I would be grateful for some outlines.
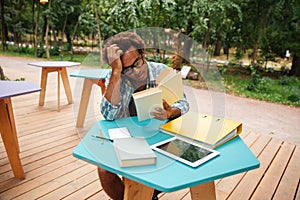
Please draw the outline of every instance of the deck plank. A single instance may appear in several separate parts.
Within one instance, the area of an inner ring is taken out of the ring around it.
[[[219,199],[227,199],[228,197],[246,175],[246,172],[238,174],[222,179],[216,186],[217,190],[217,194]],[[250,138],[249,139],[249,143],[248,145],[255,156],[261,155],[260,154],[268,144],[270,142],[271,138],[266,136],[262,136],[262,135],[259,136],[255,134],[251,134]],[[246,137],[244,141],[248,141]]]
[[[270,165],[261,182],[260,183],[260,187],[258,187],[251,198],[252,199],[259,199],[263,200],[264,199],[268,199],[268,197],[272,197],[281,179],[281,174],[283,174],[285,169],[294,150],[295,145],[292,145],[288,143],[284,142],[281,146],[276,156]]]
[[[91,101],[94,105],[89,106],[84,128],[75,128],[76,119],[81,91],[81,86],[73,90],[74,98],[74,104],[68,104],[63,88],[61,91],[61,111],[57,112],[57,96],[56,73],[54,78],[49,78],[44,107],[38,106],[39,92],[12,98],[19,143],[21,160],[25,173],[25,180],[14,179],[1,138],[0,139],[0,199],[69,199],[110,200],[102,189],[95,166],[74,158],[71,153],[82,137],[96,121],[102,118],[99,104],[101,99],[98,92]],[[270,199],[295,199],[300,200],[299,178],[300,158],[300,148],[269,136],[249,132],[242,133],[241,137],[261,163],[261,168],[221,179],[215,181],[218,200],[229,199]],[[170,193],[163,193],[159,195],[160,200],[175,199],[191,200],[188,188]],[[73,86],[78,79],[70,80]]]
[[[242,182],[237,185],[237,186],[230,195],[228,199],[230,200],[243,199],[250,199],[250,198],[252,194],[256,189],[269,166],[269,164],[274,158],[274,157],[277,153],[280,146],[282,142],[278,140],[274,139],[272,139],[264,149],[258,158],[261,164],[259,168],[248,172],[247,173],[244,177]]]
[[[56,154],[64,150],[68,149],[73,148],[77,145],[79,141],[78,138],[70,138],[72,139],[67,138],[63,140],[66,142],[59,146],[54,146],[56,147],[49,149],[44,150],[46,151],[37,152],[29,156],[20,159],[24,168],[26,168],[26,165],[36,162],[38,162],[40,159],[47,158],[50,156],[56,156]],[[1,172],[7,172],[9,169],[10,171],[10,166],[8,162],[7,161],[6,165],[1,167]],[[25,176],[27,172],[26,170],[25,174]],[[12,175],[11,177],[13,177]]]
[[[95,168],[92,166],[86,163],[82,163],[76,168],[70,169],[65,171],[65,173],[59,176],[57,176],[49,182],[42,184],[41,184],[37,187],[14,199],[17,199],[15,200],[30,199],[36,199],[45,195],[68,184],[71,184],[73,180],[77,178],[78,177],[80,177],[91,170]],[[68,192],[64,193],[67,194],[67,193]]]
[[[31,184],[27,182],[35,179],[49,172],[64,166],[66,163],[70,163],[74,161],[74,158],[70,155],[71,151],[70,149],[66,151],[65,151],[60,155],[64,156],[61,159],[59,154],[56,158],[56,156],[51,156],[50,161],[50,163],[46,158],[47,162],[34,162],[39,164],[35,166],[28,166],[28,165],[24,167],[24,171],[26,171],[26,179],[20,181],[17,179],[13,178],[13,177],[5,181],[0,183],[0,192],[2,192],[17,186],[20,185]],[[55,160],[52,159],[55,157]],[[30,169],[33,168],[35,169]]]
[[[84,187],[80,190],[79,190],[64,198],[62,199],[67,200],[82,199],[86,199],[94,195],[98,192],[102,192],[102,190],[99,179],[94,181]]]
[[[98,190],[98,192],[87,198],[85,199],[88,200],[113,200],[109,198],[104,191],[100,191],[100,193]]]
[[[95,167],[94,167],[89,170],[90,171],[83,172],[81,177],[76,177],[78,178],[74,179],[69,183],[62,186],[55,190],[50,192],[43,196],[39,198],[41,200],[56,199],[64,197],[75,192],[76,191],[80,190],[91,182],[98,180],[98,177],[96,172]]]
[[[294,150],[293,155],[285,171],[277,189],[273,199],[275,200],[288,199],[292,199],[296,196],[297,192],[297,187],[299,187],[300,180],[300,148],[296,146],[295,152]],[[298,189],[298,194],[299,192],[299,188]],[[300,196],[297,197],[300,198]]]
[[[185,197],[186,196],[190,196],[189,189],[187,188],[188,189],[184,189],[169,193],[164,193],[159,196],[160,198],[158,199],[164,200],[168,200],[181,199]]]
[[[65,174],[80,167],[83,165],[82,161],[76,160],[73,161],[59,168],[52,171],[27,182],[27,184],[23,185],[19,185],[0,194],[2,195],[4,199],[10,199],[15,198],[33,190],[43,184],[44,184],[48,183],[50,186],[52,181],[55,181],[56,178]]]

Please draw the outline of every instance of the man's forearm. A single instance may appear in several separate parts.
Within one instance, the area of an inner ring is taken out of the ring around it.
[[[120,101],[120,87],[121,73],[113,71],[111,75],[109,83],[106,90],[105,97],[112,105],[117,105]]]
[[[176,118],[180,116],[181,116],[181,110],[179,108],[175,107],[171,107],[170,113],[169,113],[167,117],[169,118],[167,119],[171,119]]]

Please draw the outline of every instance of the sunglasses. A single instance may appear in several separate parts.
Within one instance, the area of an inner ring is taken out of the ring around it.
[[[124,67],[121,73],[124,75],[131,74],[134,70],[134,68],[138,69],[142,67],[145,63],[145,62],[142,56],[140,55],[133,63],[132,65],[128,66],[125,68]],[[138,64],[141,60],[143,61],[141,65],[138,65]]]

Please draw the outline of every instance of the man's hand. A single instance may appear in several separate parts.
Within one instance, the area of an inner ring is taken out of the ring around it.
[[[107,48],[107,52],[108,64],[112,67],[112,71],[121,72],[122,70],[122,63],[120,57],[123,53],[123,52],[115,43]]]
[[[172,109],[170,105],[164,100],[163,101],[163,107],[165,108],[161,108],[159,107],[155,108],[155,112],[151,112],[151,115],[156,118],[160,120],[164,120],[169,119],[172,115]]]
[[[107,53],[108,63],[112,68],[112,73],[110,77],[109,83],[106,89],[105,96],[106,99],[113,105],[117,105],[120,101],[120,83],[122,68],[122,63],[120,57],[123,53],[123,52],[115,43],[107,48]]]

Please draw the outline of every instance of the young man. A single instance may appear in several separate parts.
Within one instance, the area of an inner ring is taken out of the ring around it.
[[[102,99],[101,106],[101,113],[106,120],[112,120],[132,116],[136,116],[136,110],[132,96],[133,93],[157,86],[155,82],[157,77],[167,66],[161,63],[147,62],[145,59],[145,45],[143,40],[137,34],[130,32],[122,32],[108,39],[105,44],[103,50],[103,60],[113,68],[106,78],[106,91]],[[101,184],[104,190],[112,199],[116,200],[123,199],[124,191],[124,185],[119,176],[98,167],[98,172]],[[172,105],[168,105],[163,99],[163,108],[156,108],[154,112],[151,113],[152,116],[160,120],[172,119],[180,116],[189,110],[189,105],[185,97]],[[156,195],[154,193],[154,200]]]

